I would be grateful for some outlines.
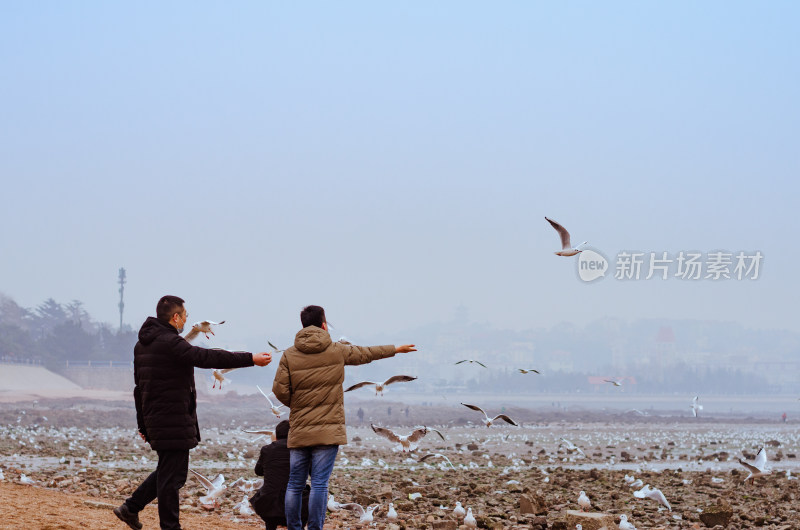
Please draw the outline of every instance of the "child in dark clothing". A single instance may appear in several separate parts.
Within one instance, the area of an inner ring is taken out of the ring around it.
[[[289,430],[289,421],[283,420],[275,427],[276,441],[261,448],[259,459],[255,467],[255,475],[264,476],[264,484],[250,500],[251,505],[255,511],[266,523],[266,530],[274,530],[279,526],[286,526],[285,509],[285,497],[290,467],[290,452],[287,446],[287,441]],[[307,484],[303,493],[302,514],[302,520],[304,527],[308,518],[308,495],[311,489]]]

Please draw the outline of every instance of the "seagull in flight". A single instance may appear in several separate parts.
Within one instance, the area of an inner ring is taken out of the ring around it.
[[[185,335],[184,339],[190,342],[195,338],[201,333],[203,333],[207,339],[211,339],[208,334],[215,335],[212,329],[213,326],[221,325],[225,323],[225,320],[218,322],[205,320],[200,322],[193,324],[191,330]]]
[[[267,341],[269,346],[273,349],[274,353],[282,353],[286,350],[280,349],[279,349],[273,344],[269,341]]]
[[[604,379],[604,382],[610,383],[614,385],[616,387],[621,387],[622,385],[623,379],[615,380]]]
[[[570,242],[570,234],[564,227],[555,221],[545,217],[545,218],[559,234],[562,245],[562,250],[554,253],[557,255],[567,257],[573,256],[583,251],[579,248],[587,244],[587,240],[573,248]]]
[[[753,485],[755,478],[769,474],[771,472],[766,469],[767,465],[767,456],[764,447],[762,447],[757,454],[755,459],[752,463],[748,463],[740,459],[737,460],[740,464],[747,468],[749,475],[744,479],[745,484],[749,479]]]
[[[694,396],[690,408],[692,411],[693,417],[698,417],[698,412],[703,409],[703,406],[698,404],[698,400],[699,398],[698,396]]]
[[[360,382],[344,390],[345,393],[366,386],[375,385],[376,396],[380,393],[382,397],[385,387],[392,383],[412,381],[418,379],[415,377],[404,375],[396,375],[391,377],[382,383],[369,381]]]
[[[430,431],[435,431],[444,441],[444,436],[437,430],[423,426],[417,428],[409,434],[404,436],[398,435],[388,428],[378,427],[372,424],[370,426],[375,433],[393,442],[400,444],[403,452],[407,452],[415,450],[417,446],[416,442],[422,438]]]
[[[272,442],[275,442],[277,440],[275,430],[248,430],[242,429],[242,433],[243,432],[250,434],[257,434],[261,436],[269,436]]]
[[[643,488],[633,493],[635,497],[640,498],[648,498],[656,501],[663,505],[671,512],[671,507],[664,495],[659,489],[655,488],[651,488],[649,484],[646,484]]]
[[[480,361],[468,359],[466,359],[453,363],[456,365],[467,362],[470,363],[475,363],[485,368],[487,368],[485,364],[481,363]]]
[[[523,374],[533,373],[540,374],[540,373],[538,370],[534,369],[523,369],[519,368],[518,371]]]
[[[256,386],[260,393],[266,398],[269,403],[272,412],[278,419],[285,412],[281,410],[282,405],[275,405],[271,400],[267,394],[257,385]]]
[[[190,470],[206,489],[208,494],[198,499],[202,507],[208,510],[212,510],[219,505],[219,499],[228,488],[224,485],[225,480],[223,474],[218,474],[213,481],[210,480],[206,477],[190,468]]]
[[[560,438],[561,442],[560,441],[559,446],[565,446],[568,452],[571,453],[576,451],[585,457],[586,456],[582,449],[576,445],[572,442],[562,437]]]
[[[219,383],[219,389],[222,390],[222,383],[227,380],[227,381],[231,381],[223,376],[225,374],[237,369],[238,368],[229,368],[225,369],[215,369],[211,372],[214,379],[214,383],[211,389],[216,388],[217,383]]]
[[[447,456],[444,455],[439,453],[428,453],[419,459],[419,462],[423,462],[427,459],[433,457],[443,458],[447,463],[453,470],[457,470]]]
[[[514,426],[518,426],[520,425],[508,416],[504,414],[498,414],[493,418],[489,418],[485,411],[479,406],[462,403],[461,404],[473,410],[479,411],[484,414],[484,419],[482,420],[487,427],[491,427],[494,421],[501,419]]]

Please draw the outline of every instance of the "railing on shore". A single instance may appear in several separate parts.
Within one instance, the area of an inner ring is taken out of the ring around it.
[[[65,360],[65,368],[76,367],[83,367],[112,368],[116,367],[121,368],[123,367],[128,368],[133,368],[133,361],[123,361],[101,360]]]
[[[2,356],[0,359],[0,364],[26,365],[34,365],[38,366],[43,365],[43,361],[36,359],[25,359],[14,357]]]

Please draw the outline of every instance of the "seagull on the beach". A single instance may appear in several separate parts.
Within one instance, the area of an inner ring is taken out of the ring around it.
[[[224,485],[225,480],[223,474],[218,474],[212,481],[203,475],[190,468],[189,469],[207,490],[207,495],[203,496],[198,499],[202,507],[208,510],[212,510],[219,505],[219,499],[228,488]]]
[[[456,365],[461,364],[466,362],[471,363],[475,363],[485,368],[487,368],[485,364],[481,363],[480,361],[468,359],[464,359],[454,363]]]
[[[518,426],[520,425],[511,418],[505,414],[498,414],[493,418],[489,418],[485,411],[479,406],[462,403],[461,404],[473,410],[479,411],[484,414],[484,419],[482,420],[487,427],[491,427],[494,421],[501,419],[514,426]]]
[[[477,528],[477,522],[474,516],[473,515],[471,507],[469,507],[468,506],[466,515],[463,521],[464,525],[471,528]]]
[[[389,429],[381,427],[377,427],[372,424],[370,426],[375,433],[393,442],[400,444],[403,452],[407,452],[415,450],[417,446],[416,442],[422,438],[430,431],[434,431],[443,439],[444,439],[443,435],[436,429],[428,428],[424,426],[417,428],[409,434],[404,436],[398,435]]]
[[[648,498],[656,501],[663,505],[671,512],[671,507],[664,495],[659,489],[655,488],[651,488],[649,484],[646,484],[643,488],[633,493],[635,497],[640,498]]]
[[[583,450],[572,442],[562,437],[560,437],[561,443],[559,443],[559,447],[563,445],[569,453],[571,453],[576,451],[585,457],[586,456]]]
[[[365,510],[360,504],[356,503],[350,503],[346,504],[339,504],[338,509],[342,509],[351,511],[355,513],[359,518],[359,523],[368,523],[373,521],[373,512],[378,505],[371,505]],[[332,499],[332,496],[329,500],[329,506]]]
[[[225,369],[215,369],[211,372],[215,380],[213,386],[212,384],[212,389],[215,388],[217,383],[219,383],[219,389],[222,390],[222,383],[227,380],[229,380],[224,377],[224,373],[225,374],[237,369],[238,368],[229,368]]]
[[[27,476],[23,473],[20,473],[19,482],[22,484],[31,485],[36,484],[36,481]]]
[[[619,529],[622,530],[637,530],[635,526],[627,520],[627,515],[621,513],[620,518]]]
[[[621,387],[623,382],[623,379],[615,380],[604,379],[604,382],[610,383],[614,385],[616,387]]]
[[[192,327],[188,333],[184,336],[185,340],[191,342],[195,338],[201,333],[205,335],[207,339],[211,339],[208,334],[215,335],[212,329],[213,326],[221,325],[225,323],[225,320],[219,322],[215,322],[206,320],[204,321],[198,322],[192,325]]]
[[[751,463],[746,462],[741,459],[737,459],[739,463],[748,469],[749,473],[743,482],[751,481],[753,485],[755,478],[766,475],[771,473],[771,471],[767,469],[767,456],[764,447],[762,447],[757,454],[755,460]]]
[[[285,412],[281,410],[282,405],[276,405],[272,402],[267,393],[265,393],[257,384],[256,386],[260,393],[266,398],[269,403],[271,411],[278,419]]]
[[[386,518],[390,520],[395,520],[399,517],[394,507],[394,503],[389,503],[389,508],[386,515]]]
[[[630,483],[629,486],[631,488],[640,488],[645,485],[641,479],[636,479],[636,480]]]
[[[577,501],[580,507],[581,511],[587,511],[591,507],[591,503],[588,497],[583,490],[581,490]]]
[[[460,501],[456,501],[456,505],[453,509],[453,515],[454,515],[459,519],[463,518],[466,514],[466,510],[463,507]]]
[[[334,495],[329,493],[328,497],[327,508],[329,511],[334,512],[340,510],[342,506],[342,504],[334,500]]]
[[[522,368],[518,369],[520,373],[524,374],[533,373],[540,374],[540,372],[538,370],[534,369],[520,369]]]
[[[408,382],[418,379],[416,377],[405,375],[396,375],[391,377],[382,383],[378,382],[366,381],[358,383],[344,390],[345,393],[366,386],[375,385],[375,391],[376,395],[380,394],[382,397],[385,387],[393,383],[402,382]]]
[[[573,256],[583,251],[579,247],[581,247],[589,242],[585,241],[576,247],[572,247],[570,241],[570,234],[564,227],[555,221],[554,221],[546,217],[545,218],[558,233],[559,234],[562,246],[562,250],[554,253],[557,255],[567,257]]]
[[[452,463],[447,456],[444,455],[439,453],[428,453],[419,459],[419,462],[422,462],[431,457],[443,458],[447,463],[453,470],[456,470]]]
[[[255,511],[251,508],[250,502],[246,494],[242,501],[234,505],[233,509],[238,511],[240,515],[249,516],[255,515]]]
[[[256,490],[260,489],[264,482],[263,478],[251,480],[240,477],[235,481],[228,486],[229,489],[237,486],[239,490],[245,493],[249,493]]]
[[[692,411],[693,417],[698,417],[698,411],[702,410],[703,406],[698,404],[698,400],[699,398],[698,396],[694,396],[690,408]]]
[[[269,436],[272,442],[275,442],[277,440],[275,430],[248,430],[242,429],[242,432],[250,434],[257,434],[263,436]]]

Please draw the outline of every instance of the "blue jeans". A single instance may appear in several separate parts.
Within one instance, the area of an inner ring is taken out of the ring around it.
[[[290,470],[285,499],[285,512],[288,530],[302,530],[301,514],[302,494],[308,477],[310,476],[311,488],[308,505],[308,530],[322,530],[326,514],[328,491],[328,483],[338,451],[339,445],[321,445],[309,447],[290,449]]]

